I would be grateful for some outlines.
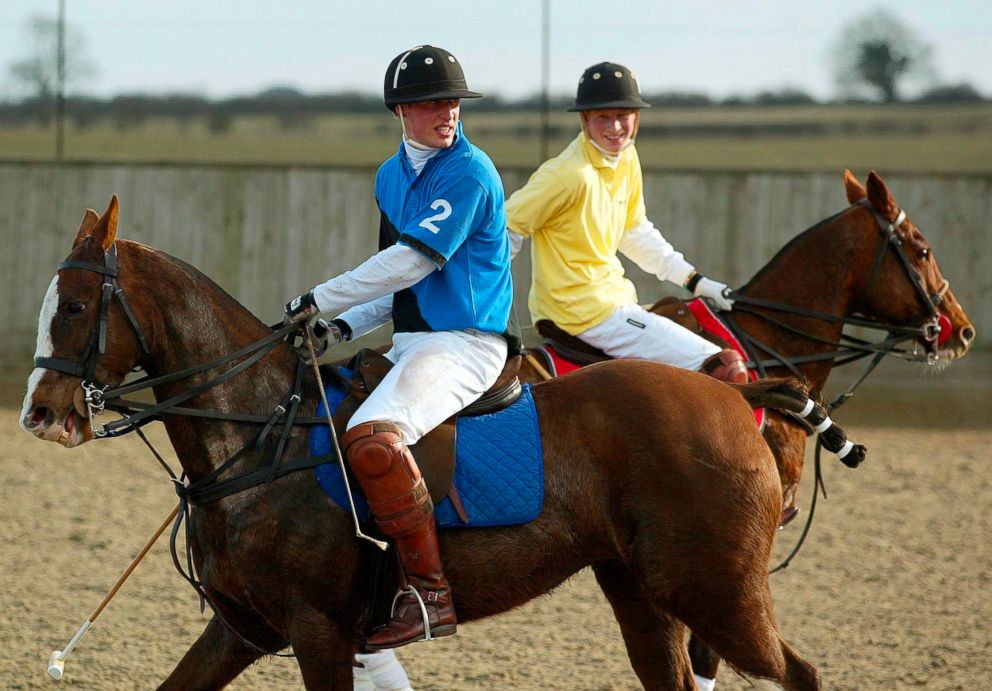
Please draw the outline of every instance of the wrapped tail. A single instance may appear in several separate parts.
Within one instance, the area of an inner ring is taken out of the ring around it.
[[[840,426],[833,422],[824,408],[812,398],[808,387],[792,379],[768,379],[744,385],[735,386],[752,408],[767,407],[789,411],[808,421],[814,428],[823,447],[837,455],[844,464],[852,468],[857,467],[864,461],[867,451],[865,446],[849,441],[846,433]]]

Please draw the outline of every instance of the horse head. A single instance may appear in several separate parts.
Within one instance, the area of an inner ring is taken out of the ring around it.
[[[100,390],[120,384],[129,371],[141,362],[142,352],[147,350],[143,336],[124,300],[124,294],[117,282],[117,248],[115,244],[119,207],[115,194],[102,216],[91,209],[86,210],[68,256],[60,265],[48,288],[40,310],[34,370],[29,378],[20,421],[22,428],[45,440],[55,441],[67,447],[73,447],[94,438],[89,416],[94,407],[99,405]]]
[[[871,227],[873,236],[882,238],[875,253],[863,253],[862,260],[873,262],[861,274],[864,278],[856,289],[857,297],[852,307],[867,318],[900,326],[924,327],[917,341],[924,349],[931,362],[945,362],[965,355],[975,338],[975,329],[950,289],[942,274],[929,244],[919,229],[898,205],[882,178],[873,171],[869,174],[864,188],[848,169],[844,178],[848,201],[859,211],[863,222]]]

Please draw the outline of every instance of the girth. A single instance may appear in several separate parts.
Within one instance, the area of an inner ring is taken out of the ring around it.
[[[450,497],[453,506],[464,522],[469,521],[453,484],[455,465],[456,419],[461,416],[476,416],[495,412],[511,405],[521,396],[522,388],[517,376],[522,359],[519,354],[508,358],[495,384],[476,401],[447,420],[409,447],[425,480],[432,500],[436,505],[446,497]],[[339,437],[344,434],[348,421],[360,405],[378,385],[393,366],[392,362],[375,350],[361,349],[347,366],[355,375],[347,381],[348,393],[333,415],[334,428]],[[342,380],[335,367],[322,366],[322,376],[329,380]]]

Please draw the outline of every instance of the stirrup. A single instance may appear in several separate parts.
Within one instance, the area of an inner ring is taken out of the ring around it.
[[[429,616],[424,601],[419,592],[414,586],[409,585],[405,588],[400,588],[394,596],[391,606],[390,615],[391,620],[395,615],[395,609],[397,601],[405,594],[409,593],[414,596],[421,611],[424,627],[424,637],[418,640],[425,641],[435,640],[429,622]],[[435,593],[432,591],[428,591],[428,598]]]

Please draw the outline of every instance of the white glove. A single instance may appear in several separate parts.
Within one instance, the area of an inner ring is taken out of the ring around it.
[[[729,298],[730,290],[726,284],[703,277],[701,277],[694,288],[693,294],[698,297],[709,298],[719,310],[730,311],[733,305],[733,300]]]

